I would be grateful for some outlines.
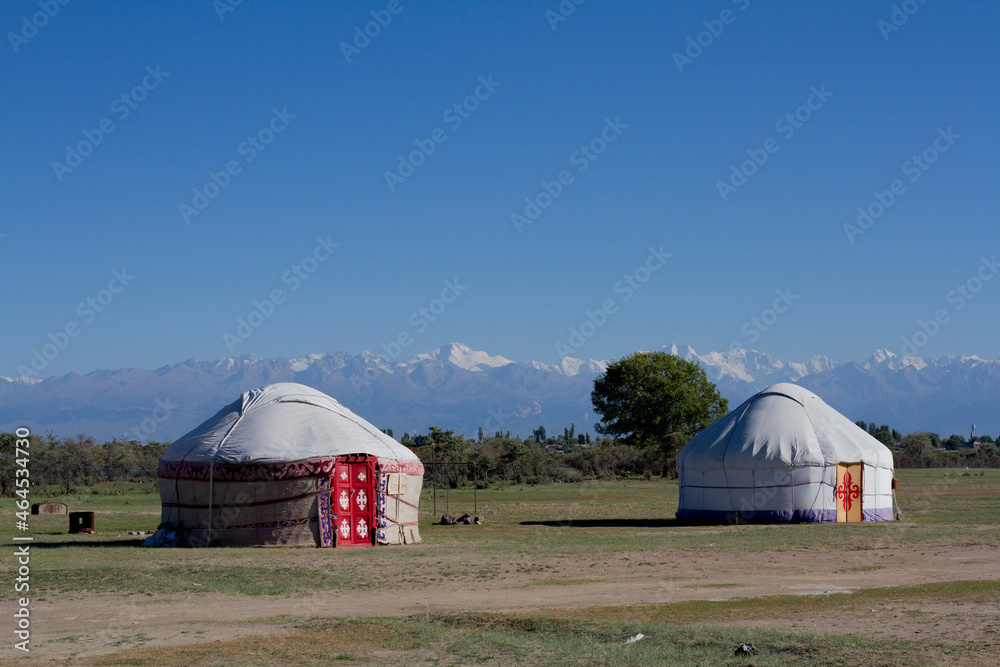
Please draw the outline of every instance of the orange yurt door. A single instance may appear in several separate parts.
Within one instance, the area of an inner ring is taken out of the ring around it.
[[[337,539],[336,543],[337,547],[372,545],[374,533],[375,496],[374,492],[375,486],[374,461],[367,456],[349,456],[337,458],[334,477],[334,494],[337,520],[336,525]]]
[[[862,483],[863,463],[842,464],[837,465],[836,501],[837,505],[837,522],[863,522],[862,501]]]

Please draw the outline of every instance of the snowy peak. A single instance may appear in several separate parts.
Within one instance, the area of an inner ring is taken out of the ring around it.
[[[482,371],[489,368],[495,368],[515,363],[501,356],[492,356],[485,352],[474,350],[463,344],[455,342],[441,347],[429,353],[417,355],[405,362],[408,366],[431,360],[439,360],[446,361],[459,368],[471,371]]]
[[[558,371],[569,377],[573,377],[582,373],[588,375],[597,375],[605,372],[608,365],[608,361],[600,361],[592,359],[586,361],[568,356],[563,358],[558,367]]]
[[[808,375],[812,375],[821,373],[832,370],[838,365],[829,358],[823,355],[816,355],[804,363],[794,362],[788,362],[787,367],[795,373],[789,377],[793,382]]]
[[[24,376],[14,377],[0,376],[0,380],[3,380],[9,383],[16,384],[25,384],[29,385],[36,384],[42,382],[41,379]]]
[[[367,368],[376,368],[382,371],[391,373],[394,367],[382,357],[368,350],[363,350],[358,357],[365,366]]]
[[[288,360],[290,369],[297,373],[307,370],[310,367],[317,361],[323,359],[326,355],[318,354],[309,354],[303,357],[293,358]]]
[[[236,357],[225,357],[210,363],[218,370],[227,371],[233,371],[241,367],[245,367],[259,363],[262,360],[253,354],[247,354]],[[197,360],[192,359],[185,363],[196,366],[202,363]]]
[[[524,361],[522,362],[517,362],[520,367],[546,372],[562,372],[561,367],[537,361]]]
[[[660,351],[665,351],[674,356],[677,356],[689,361],[701,359],[700,358],[692,347],[688,345],[681,347],[675,344],[671,344],[670,346],[663,346]]]
[[[886,349],[877,349],[873,354],[862,366],[867,369],[875,369],[883,367],[893,370],[899,367],[899,358],[892,352]]]
[[[699,356],[692,347],[673,344],[660,349],[687,360],[698,363],[704,368],[710,379],[716,382],[725,378],[747,382],[753,382],[759,378],[771,376],[776,372],[785,369],[785,363],[765,353],[739,348],[731,348],[723,352],[711,352]],[[805,364],[798,364],[802,371],[806,368]]]
[[[820,373],[833,370],[838,364],[828,357],[824,355],[815,355],[807,362],[807,366],[812,373]]]

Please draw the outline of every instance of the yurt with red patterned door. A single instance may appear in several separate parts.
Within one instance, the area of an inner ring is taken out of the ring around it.
[[[775,522],[827,522],[850,523],[892,521],[893,517],[893,459],[891,450],[809,391],[791,383],[778,383],[756,394],[724,417],[694,436],[678,453],[679,489],[678,519],[704,523]]]
[[[311,545],[321,547],[343,547],[419,543],[418,509],[424,469],[417,455],[324,393],[297,383],[280,383],[249,391],[183,437],[168,446],[157,469],[162,507],[161,533],[175,533],[178,546]]]

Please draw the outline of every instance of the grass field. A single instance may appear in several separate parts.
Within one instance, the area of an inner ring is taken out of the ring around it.
[[[371,549],[145,549],[129,531],[154,530],[159,521],[159,499],[152,484],[108,485],[69,497],[35,497],[97,512],[95,536],[69,536],[66,516],[32,516],[31,591],[34,635],[29,662],[72,664],[214,665],[343,664],[571,664],[575,665],[748,664],[995,664],[1000,642],[1000,584],[996,575],[1000,542],[1000,471],[931,470],[898,470],[903,521],[888,524],[690,527],[672,521],[678,496],[675,482],[637,480],[491,488],[477,492],[484,526],[434,526],[429,489],[424,491],[420,546]],[[438,512],[472,512],[471,490],[438,490]],[[0,537],[9,545],[14,534],[13,500],[0,501]],[[752,658],[733,657],[734,647],[751,640],[761,652]],[[12,582],[16,563],[11,557],[0,562],[0,571]],[[11,585],[1,594],[7,604],[15,599]],[[641,632],[646,637],[630,646],[624,640]]]

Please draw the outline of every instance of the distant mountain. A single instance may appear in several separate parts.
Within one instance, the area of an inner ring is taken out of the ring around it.
[[[475,437],[480,426],[488,435],[502,430],[525,436],[542,424],[553,433],[574,422],[577,432],[593,431],[595,419],[589,397],[594,378],[606,369],[608,361],[565,358],[558,366],[535,361],[517,362],[456,343],[394,363],[367,351],[354,356],[342,351],[291,358],[260,359],[252,355],[211,361],[191,360],[153,370],[126,369],[38,379],[0,378],[0,431],[26,424],[37,434],[50,430],[60,437],[84,433],[102,440],[119,437],[166,441],[176,439],[247,390],[275,382],[296,381],[321,390],[380,427],[392,428],[397,438],[405,432],[424,433],[433,425]],[[777,382],[794,382],[811,390],[850,418],[888,424],[902,431],[931,430],[942,434],[967,433],[972,422],[980,433],[1000,434],[1000,362],[962,356],[931,359],[898,356],[879,349],[864,363],[837,363],[822,355],[801,363],[782,361],[765,353],[739,348],[699,355],[691,347],[671,345],[660,349],[700,364],[733,408],[755,392]]]
[[[1000,436],[1000,361],[987,361],[974,356],[950,356],[938,358],[900,357],[887,350],[879,349],[865,362],[836,363],[824,356],[815,356],[804,363],[784,362],[764,353],[740,349],[698,355],[689,347],[669,346],[663,350],[700,364],[733,407],[758,391],[778,382],[792,382],[811,390],[832,406],[850,418],[886,424],[905,433],[918,430],[930,430],[946,436],[952,433],[967,434],[972,424],[976,424],[977,432]]]

